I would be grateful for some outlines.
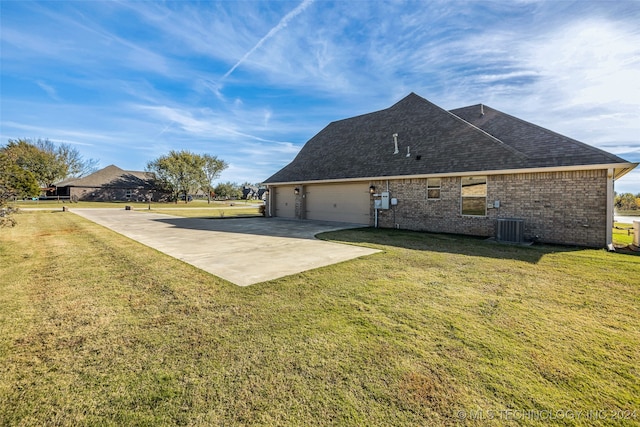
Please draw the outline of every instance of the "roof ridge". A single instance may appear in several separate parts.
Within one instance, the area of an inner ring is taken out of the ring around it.
[[[494,136],[454,114],[450,111],[445,109],[423,97],[412,92],[411,93],[395,104],[388,109],[390,109],[394,107],[404,101],[410,98],[416,98],[421,101],[429,104],[447,114],[452,116],[459,121],[468,126],[492,140],[522,159],[528,159],[528,156],[520,151],[512,147],[508,144],[498,138]]]
[[[610,159],[616,161],[625,160],[620,157],[594,146],[588,144],[563,134],[561,134],[555,131],[536,124],[496,109],[489,106],[485,104],[475,104],[478,105],[482,105],[483,107],[493,111],[499,113],[512,119],[530,126],[532,126],[545,132],[547,132],[570,141],[570,142],[579,146],[583,148],[586,148],[593,152],[604,155]],[[469,108],[476,105],[472,105],[467,107],[461,107],[464,108]]]
[[[440,108],[435,104],[420,96],[413,92],[410,93],[396,102],[392,105],[388,107],[373,111],[353,116],[335,120],[328,123],[325,128],[334,123],[339,123],[368,116],[382,112],[392,110],[400,104],[407,101],[412,98],[416,98],[420,100],[424,101],[435,106],[436,107]]]
[[[454,117],[456,119],[460,121],[488,137],[492,140],[513,153],[514,154],[523,159],[528,159],[529,157],[524,153],[518,150],[496,137],[467,121],[448,110],[433,104],[438,108]],[[476,104],[479,105],[485,105],[483,104]],[[467,108],[466,106],[462,108]]]

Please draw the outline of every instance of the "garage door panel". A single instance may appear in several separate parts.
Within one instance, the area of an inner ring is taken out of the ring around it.
[[[348,222],[369,225],[370,209],[370,195],[368,189],[368,184],[359,184],[310,185],[305,188],[307,218],[310,219],[331,221]]]
[[[294,186],[284,186],[282,187],[276,187],[275,192],[275,216],[285,218],[295,218],[295,201]]]

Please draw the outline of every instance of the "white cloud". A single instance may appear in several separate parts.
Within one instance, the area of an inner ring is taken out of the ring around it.
[[[51,86],[40,80],[39,79],[36,83],[50,98],[54,100],[59,101],[60,99],[55,88]]]
[[[149,2],[9,3],[2,11],[24,8],[25,20],[2,18],[2,73],[31,82],[29,97],[45,99],[20,105],[20,95],[3,93],[3,133],[30,132],[52,138],[86,141],[109,156],[127,147],[126,162],[142,156],[145,162],[164,150],[179,148],[210,150],[233,163],[233,170],[247,173],[254,166],[256,179],[264,179],[293,157],[301,145],[331,121],[385,108],[412,91],[448,109],[479,102],[638,162],[640,110],[640,28],[635,24],[640,14],[637,2],[470,2],[463,4],[447,1],[413,2],[299,2]],[[17,126],[8,129],[8,120]]]
[[[263,37],[247,52],[224,74],[222,78],[223,80],[230,76],[233,72],[257,50],[266,42],[286,27],[291,20],[304,11],[312,4],[314,0],[304,0],[301,4],[282,18],[278,24],[274,27]]]
[[[627,28],[623,25],[615,25],[611,22],[598,20],[575,22],[521,47],[530,54],[521,52],[529,69],[537,70],[541,76],[541,84],[537,86],[547,97],[564,100],[565,108],[604,104],[636,104],[640,98],[640,33],[638,28]]]
[[[76,129],[58,128],[47,126],[37,126],[11,121],[2,122],[2,127],[6,129],[13,129],[14,131],[28,132],[36,138],[48,138],[54,140],[59,140],[80,145],[92,145],[85,142],[75,141],[70,141],[72,140],[80,139],[85,140],[99,140],[104,142],[113,140],[109,136],[101,133],[87,132],[80,131]],[[16,136],[7,136],[7,138],[19,138]]]

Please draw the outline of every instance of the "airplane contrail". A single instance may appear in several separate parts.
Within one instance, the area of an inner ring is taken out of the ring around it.
[[[312,4],[316,0],[305,0],[293,10],[283,17],[278,24],[274,27],[251,49],[225,73],[221,80],[223,80],[230,76],[243,62],[266,42],[282,29],[286,27],[291,20],[301,13]]]

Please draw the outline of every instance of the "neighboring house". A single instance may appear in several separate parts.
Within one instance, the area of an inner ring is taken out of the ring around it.
[[[56,196],[85,201],[146,201],[150,195],[154,200],[158,200],[161,195],[153,190],[153,174],[140,171],[125,171],[114,165],[110,165],[85,177],[68,179],[56,184]]]
[[[478,105],[447,111],[412,93],[387,109],[331,123],[306,143],[293,161],[268,179],[267,215],[290,218],[340,221],[383,227],[484,236],[516,241],[527,240],[598,247],[610,244],[613,215],[614,181],[637,166],[612,154],[482,105]]]
[[[258,188],[257,187],[249,186],[243,186],[242,189],[242,194],[243,192],[242,199],[243,199],[247,200],[256,198],[258,192]]]
[[[260,187],[260,188],[253,186],[243,186],[242,191],[243,192],[242,199],[249,200],[263,200],[265,192],[266,192],[266,188]]]

